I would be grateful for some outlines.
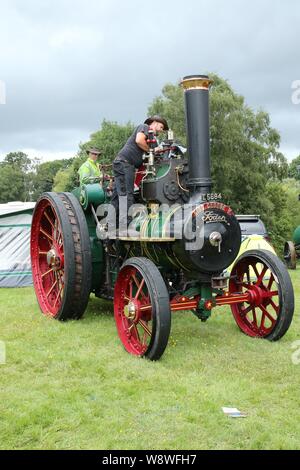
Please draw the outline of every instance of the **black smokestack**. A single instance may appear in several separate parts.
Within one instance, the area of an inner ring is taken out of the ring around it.
[[[207,75],[192,75],[184,77],[181,83],[184,89],[185,95],[186,124],[188,139],[189,163],[189,177],[188,186],[190,190],[191,196],[196,193],[206,194],[211,192],[211,187],[210,150],[209,115],[209,88],[212,82]]]

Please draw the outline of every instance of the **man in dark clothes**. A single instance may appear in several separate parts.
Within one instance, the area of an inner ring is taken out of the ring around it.
[[[111,202],[115,209],[118,225],[119,215],[119,197],[127,197],[127,211],[134,203],[134,189],[135,169],[140,167],[143,162],[143,154],[149,152],[149,146],[147,142],[150,130],[154,131],[155,134],[163,131],[167,131],[169,128],[166,120],[158,115],[151,116],[143,124],[138,126],[118,154],[113,163],[113,168],[115,179],[114,189]],[[120,229],[128,226],[127,214],[121,213]]]

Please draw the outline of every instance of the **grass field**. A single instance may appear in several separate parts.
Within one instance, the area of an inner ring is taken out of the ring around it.
[[[256,449],[300,449],[300,366],[292,363],[293,343],[300,340],[299,306],[300,302],[300,266],[296,272],[291,273],[296,293],[296,305],[294,321],[287,335],[278,343],[250,339],[239,332],[228,307],[214,310],[212,318],[204,325],[189,312],[174,314],[169,345],[162,359],[155,363],[132,357],[125,353],[116,333],[111,304],[92,298],[84,319],[78,322],[60,323],[43,317],[39,311],[33,289],[0,289],[0,340],[6,343],[6,364],[0,366],[1,381],[0,402],[0,449]],[[237,407],[248,415],[246,419],[231,419],[222,414],[221,406]]]

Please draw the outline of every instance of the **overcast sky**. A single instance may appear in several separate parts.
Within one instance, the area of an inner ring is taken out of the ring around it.
[[[6,104],[0,104],[0,158],[10,151],[23,150],[31,156],[42,156],[44,160],[63,157],[71,157],[77,152],[79,141],[86,141],[91,133],[98,129],[103,118],[124,123],[130,120],[137,124],[145,119],[148,106],[166,82],[176,83],[185,75],[209,72],[214,72],[227,79],[236,91],[245,97],[247,104],[256,109],[261,107],[270,114],[273,127],[278,129],[282,137],[282,150],[289,159],[300,154],[300,106],[292,103],[292,83],[300,78],[300,0],[209,0],[153,0],[146,2],[131,0],[0,0],[0,82],[0,103],[6,88]]]

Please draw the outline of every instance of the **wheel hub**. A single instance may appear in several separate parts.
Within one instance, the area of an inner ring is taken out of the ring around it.
[[[124,307],[124,314],[126,317],[127,318],[131,320],[135,320],[136,319],[136,315],[137,311],[135,304],[131,301]]]
[[[48,251],[47,256],[47,262],[49,266],[50,267],[54,269],[60,269],[62,266],[61,258],[58,254],[56,250],[53,248],[52,248]]]
[[[249,292],[251,300],[250,303],[256,306],[258,306],[262,304],[265,296],[264,297],[264,292],[260,287],[256,285],[251,285],[253,286],[249,286]]]

